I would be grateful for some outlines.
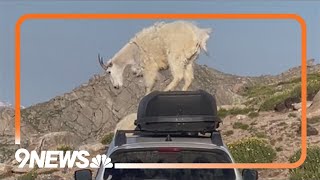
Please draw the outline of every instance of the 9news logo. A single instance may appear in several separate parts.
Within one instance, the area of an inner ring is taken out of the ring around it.
[[[15,159],[20,163],[18,167],[21,168],[25,167],[29,161],[28,167],[34,169],[35,165],[40,168],[64,168],[66,167],[71,168],[75,166],[79,168],[98,168],[103,166],[105,168],[112,168],[113,164],[111,163],[111,159],[105,155],[98,155],[95,157],[93,157],[90,162],[88,158],[90,155],[88,152],[83,150],[79,151],[41,151],[40,155],[35,151],[31,151],[29,154],[29,151],[25,149],[18,149],[15,154]]]

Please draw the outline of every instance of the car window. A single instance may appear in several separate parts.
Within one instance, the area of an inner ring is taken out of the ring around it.
[[[141,150],[133,152],[125,151],[116,153],[110,156],[113,163],[230,163],[231,161],[227,154],[220,150],[204,151],[188,150],[184,150],[177,148],[161,148],[156,150]],[[121,169],[105,169],[104,179],[115,179],[120,180],[124,179],[128,180],[130,179],[134,180],[151,179],[165,179],[176,180],[180,179],[189,180],[235,180],[235,174],[234,169],[127,169],[129,170]]]

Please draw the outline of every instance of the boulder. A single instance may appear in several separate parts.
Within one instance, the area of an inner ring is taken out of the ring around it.
[[[312,118],[318,116],[320,116],[320,90],[314,97],[312,101],[312,103],[310,107],[308,108],[307,113],[308,118]]]
[[[301,102],[299,103],[294,103],[292,104],[293,108],[293,110],[298,110],[299,111],[302,107],[302,103]],[[311,105],[312,103],[312,101],[307,101],[307,104],[306,105],[308,109]]]
[[[243,115],[239,114],[240,115],[236,115],[236,119],[238,120],[242,120],[247,118],[248,116],[247,115]]]
[[[310,126],[308,126],[307,129],[307,136],[314,136],[319,134],[318,130],[314,127]]]
[[[289,110],[294,108],[293,105],[293,104],[301,102],[301,99],[298,97],[290,97],[288,98],[283,101],[279,103],[275,106],[274,110],[278,112],[285,112]]]
[[[308,124],[307,127],[307,136],[314,136],[319,134],[318,130],[314,127],[313,127]],[[301,126],[300,124],[298,131],[297,129],[297,133],[300,137],[301,135]]]
[[[287,110],[287,108],[284,102],[280,102],[282,103],[278,103],[275,107],[274,110],[277,112],[286,112]]]

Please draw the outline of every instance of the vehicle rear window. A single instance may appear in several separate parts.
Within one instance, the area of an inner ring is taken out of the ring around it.
[[[111,157],[113,163],[231,163],[230,159],[226,153],[220,150],[205,151],[193,150],[185,150],[178,148],[157,148],[159,149],[148,150],[144,150],[132,152],[126,151],[114,153]],[[127,179],[137,180],[148,179],[159,179],[166,180],[164,179],[176,180],[180,179],[187,180],[213,180],[217,179],[222,180],[235,180],[235,174],[234,169],[105,169],[104,179],[120,179],[118,180]]]

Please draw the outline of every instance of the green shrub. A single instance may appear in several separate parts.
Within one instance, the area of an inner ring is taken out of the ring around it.
[[[276,152],[265,140],[257,138],[247,138],[241,140],[237,142],[228,144],[228,147],[233,157],[237,163],[270,163],[274,161],[276,157]]]
[[[283,151],[282,147],[276,147],[276,151],[278,152]]]
[[[320,161],[320,147],[314,146],[313,147],[309,147],[307,151],[307,157],[305,162],[299,167],[295,169],[290,169],[290,179],[293,180],[316,180],[320,179],[320,165],[319,167]],[[300,159],[301,153],[301,151],[299,150],[290,158],[290,162],[292,163],[296,162]]]
[[[269,111],[274,109],[276,105],[284,101],[288,98],[291,97],[290,94],[291,93],[286,91],[284,92],[278,93],[274,95],[269,98],[268,98],[261,104],[260,109],[260,110],[265,111]]]
[[[233,125],[234,130],[235,129],[239,129],[246,130],[249,128],[249,125],[244,123],[239,122],[235,122]]]
[[[29,172],[19,177],[18,176],[18,180],[35,180],[37,178],[38,174],[33,170]]]
[[[263,83],[259,84],[249,87],[240,93],[248,99],[245,103],[248,107],[252,107],[257,105],[260,106],[260,110],[265,111],[273,110],[275,106],[279,103],[283,102],[286,98],[301,98],[301,77],[296,77],[285,81],[283,81],[276,84],[269,84],[267,85]],[[307,91],[308,97],[313,97],[320,89],[320,73],[315,73],[311,74],[308,74],[307,78]]]
[[[228,115],[228,111],[226,109],[220,108],[218,111],[218,116],[221,118],[223,118],[227,116]]]
[[[281,122],[277,125],[280,127],[281,126],[285,126],[289,125],[285,122]]]
[[[276,91],[274,90],[276,89],[271,86],[259,85],[254,85],[256,86],[249,87],[243,94],[243,95],[248,97],[250,98],[254,97],[253,98],[263,95],[271,95],[275,93]]]
[[[110,144],[114,136],[114,133],[108,133],[110,134],[106,134],[101,140],[101,143],[105,145],[108,144]]]
[[[267,134],[264,132],[258,132],[254,135],[258,138],[267,138]]]
[[[248,115],[248,117],[253,118],[260,116],[259,115],[259,113],[257,112],[250,112]]]
[[[310,96],[314,96],[320,89],[320,78],[319,74],[310,74],[308,75],[307,86],[307,94]],[[296,97],[301,97],[301,84],[299,81],[299,85],[294,88],[291,93],[291,96]]]
[[[249,124],[253,126],[258,124],[257,121],[253,121],[255,122],[252,122]]]
[[[229,136],[235,133],[234,132],[233,130],[229,130],[223,133],[225,136]]]
[[[74,150],[71,146],[65,145],[61,145],[57,147],[57,150],[60,151],[67,152],[65,151],[70,151]]]
[[[288,117],[297,117],[297,114],[295,113],[290,113],[289,112]]]
[[[252,134],[256,134],[258,131],[258,129],[254,127],[250,126],[248,129],[248,131]]]
[[[251,108],[233,108],[229,110],[228,110],[221,108],[220,110],[219,108],[218,115],[221,118],[223,118],[229,115],[236,115],[243,114],[247,114],[252,111],[254,110]]]

